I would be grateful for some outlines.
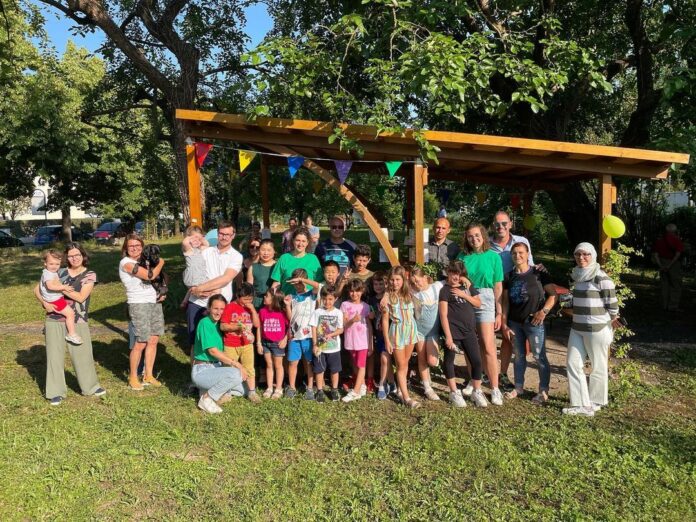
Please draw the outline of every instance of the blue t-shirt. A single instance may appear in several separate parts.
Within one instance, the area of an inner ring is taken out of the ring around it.
[[[319,243],[314,253],[321,260],[322,264],[326,264],[329,261],[335,261],[339,265],[341,274],[351,265],[356,245],[354,242],[347,240],[337,244],[332,242],[330,238]]]

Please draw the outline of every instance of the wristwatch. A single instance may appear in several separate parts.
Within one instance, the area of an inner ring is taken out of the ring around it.
[[[550,309],[548,308],[543,308],[542,310],[546,316],[547,315],[548,315],[550,311]]]

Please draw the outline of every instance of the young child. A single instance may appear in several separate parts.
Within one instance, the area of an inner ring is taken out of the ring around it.
[[[375,354],[379,354],[380,364],[380,376],[377,391],[377,398],[380,400],[385,400],[391,391],[395,392],[396,388],[393,371],[391,354],[386,351],[383,332],[381,327],[382,315],[380,303],[384,297],[387,283],[387,274],[383,271],[377,271],[371,279],[372,287],[372,294],[369,299],[370,306],[374,316],[374,333],[373,354],[368,356],[367,371],[366,371],[368,382],[374,379],[374,362]]]
[[[266,367],[267,388],[263,395],[264,398],[280,399],[284,391],[282,386],[284,375],[283,360],[288,339],[288,330],[289,322],[285,312],[284,295],[279,288],[268,288],[263,296],[263,306],[259,312],[260,328],[257,329],[257,349],[259,354],[264,356]],[[274,389],[274,370],[275,372],[275,392]]]
[[[335,305],[339,309],[342,302],[342,294],[346,279],[340,275],[340,265],[335,261],[330,260],[325,263],[323,267],[323,271],[324,283],[320,284],[319,291],[323,285],[331,286],[337,291],[337,301]]]
[[[407,386],[408,365],[417,339],[417,333],[414,315],[415,309],[405,268],[397,266],[390,269],[388,290],[385,295],[382,320],[382,329],[385,340],[386,351],[393,355],[396,363],[396,379],[402,403],[411,408],[418,408],[421,404],[410,398]]]
[[[453,260],[446,269],[447,278],[446,283],[440,291],[439,298],[439,308],[440,320],[445,340],[443,368],[450,391],[450,403],[457,407],[466,407],[466,402],[456,384],[454,362],[456,353],[465,353],[471,372],[472,382],[474,390],[471,397],[475,405],[479,407],[487,407],[488,403],[481,389],[482,361],[476,334],[476,325],[474,309],[481,307],[481,301],[478,290],[468,282],[466,268],[463,262],[459,260]]]
[[[205,249],[209,247],[209,243],[205,238],[202,230],[199,226],[193,225],[188,227],[185,232],[185,237],[182,243],[182,249],[185,259],[186,267],[184,271],[183,278],[185,286],[190,288],[204,283],[207,279],[206,265],[202,254]]]
[[[248,377],[247,381],[248,389],[247,397],[251,402],[256,403],[261,401],[255,389],[254,348],[255,337],[252,331],[252,327],[259,328],[259,317],[253,305],[254,287],[247,283],[242,283],[239,289],[235,300],[227,304],[219,322],[220,328],[224,335],[223,340],[225,355],[235,361],[240,361],[247,373]]]
[[[251,265],[251,269],[247,271],[246,281],[254,286],[255,292],[254,305],[258,311],[263,304],[264,297],[268,289],[272,284],[271,273],[276,262],[275,257],[275,249],[273,241],[269,239],[264,239],[260,241],[258,261]]]
[[[358,279],[367,284],[370,278],[375,274],[367,268],[371,260],[371,249],[368,245],[360,244],[356,246],[353,257],[353,263],[355,268],[353,269],[348,268],[343,276],[349,281],[354,279]]]
[[[297,268],[292,272],[291,277],[287,282],[293,285],[294,294],[285,296],[286,312],[290,325],[289,340],[287,352],[288,368],[288,386],[285,397],[292,398],[296,397],[296,380],[299,361],[302,359],[307,379],[307,386],[304,399],[314,400],[314,393],[313,389],[314,379],[310,364],[313,360],[311,319],[316,307],[317,296],[320,284],[307,278],[307,271],[302,268]]]
[[[83,342],[80,336],[76,334],[75,325],[75,313],[71,306],[69,306],[62,292],[72,290],[72,287],[61,283],[58,274],[62,260],[62,255],[58,252],[54,250],[48,250],[43,257],[44,262],[44,266],[39,287],[41,296],[44,301],[53,305],[55,312],[65,317],[67,333],[65,340],[73,344],[79,345]]]
[[[341,357],[340,353],[341,345],[340,336],[343,332],[343,314],[335,306],[337,298],[337,290],[331,286],[324,285],[321,290],[322,307],[316,309],[311,319],[312,335],[314,350],[313,368],[318,390],[316,397],[317,402],[325,402],[326,398],[324,391],[325,382],[324,373],[328,369],[330,373],[331,388],[330,397],[332,401],[340,401],[340,394],[338,388],[339,374],[341,370]]]
[[[365,375],[368,355],[373,351],[371,322],[375,315],[370,310],[369,305],[362,300],[365,290],[365,284],[359,279],[352,279],[347,284],[348,300],[342,303],[340,309],[343,314],[343,320],[345,344],[345,349],[350,353],[353,371],[354,386],[343,399],[343,402],[350,402],[364,397],[368,391],[365,382]]]

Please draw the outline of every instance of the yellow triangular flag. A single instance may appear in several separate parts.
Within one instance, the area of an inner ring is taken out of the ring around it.
[[[240,172],[243,172],[253,160],[257,154],[254,152],[239,150],[239,156]]]

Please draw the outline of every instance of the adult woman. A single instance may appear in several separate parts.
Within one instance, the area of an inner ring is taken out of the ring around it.
[[[547,271],[538,271],[529,265],[529,248],[525,243],[517,242],[510,248],[514,269],[505,275],[502,300],[503,310],[502,325],[504,337],[510,341],[514,347],[515,357],[514,361],[515,389],[505,394],[507,398],[515,398],[523,394],[526,365],[526,342],[529,341],[530,349],[538,365],[539,377],[539,393],[531,400],[536,404],[542,404],[548,401],[550,378],[550,368],[546,353],[544,320],[554,305],[556,298],[555,287]]]
[[[571,274],[574,285],[572,291],[573,302],[572,323],[568,342],[567,367],[569,386],[570,408],[563,408],[563,414],[591,416],[608,403],[608,351],[613,339],[613,328],[618,327],[618,303],[613,282],[597,262],[597,254],[595,248],[589,243],[579,243],[574,250],[576,265]],[[593,367],[589,379],[589,390],[583,364],[588,356]]]
[[[502,394],[498,387],[498,371],[495,332],[500,328],[502,319],[502,307],[501,303],[503,275],[502,262],[499,255],[490,250],[488,235],[482,224],[473,224],[466,227],[463,248],[463,252],[457,257],[464,262],[470,279],[474,286],[478,289],[481,300],[481,307],[475,310],[478,337],[484,363],[491,384],[491,403],[495,405],[502,405]]]
[[[282,255],[275,265],[271,274],[271,278],[274,282],[272,286],[276,286],[280,285],[282,290],[286,295],[295,293],[294,285],[287,283],[295,269],[302,268],[306,270],[308,279],[319,282],[323,281],[321,266],[316,255],[311,253],[306,252],[310,239],[310,235],[306,228],[301,227],[294,230],[292,234],[292,240],[293,250]]]
[[[122,258],[119,264],[119,275],[126,291],[129,316],[135,332],[135,342],[130,352],[130,361],[129,386],[132,390],[141,391],[145,385],[161,386],[160,382],[153,376],[153,369],[159,337],[164,333],[164,321],[161,300],[158,300],[157,293],[149,281],[159,276],[165,261],[161,259],[156,267],[144,268],[138,264],[144,245],[143,240],[136,234],[128,234],[124,241],[122,249]],[[142,384],[138,378],[138,368],[144,351],[145,356]]]
[[[234,286],[236,292],[243,282],[247,281],[248,273],[253,264],[258,262],[259,258],[259,250],[261,239],[259,235],[250,235],[244,243],[244,247],[242,267],[241,271],[237,275],[234,280]]]
[[[427,399],[437,401],[439,397],[432,388],[429,367],[439,365],[439,351],[438,342],[440,334],[440,325],[438,315],[439,293],[443,286],[442,282],[432,282],[425,272],[420,267],[414,267],[411,271],[411,287],[418,312],[416,316],[417,338],[416,347],[419,372],[424,389],[424,393]]]
[[[106,392],[99,383],[94,363],[92,345],[88,321],[88,313],[91,293],[97,280],[95,273],[87,268],[89,257],[81,245],[76,242],[69,242],[63,252],[67,263],[67,269],[61,269],[58,274],[62,282],[71,286],[72,290],[63,292],[75,313],[76,331],[83,339],[83,344],[76,346],[71,344],[67,345],[78,382],[83,395],[103,396]],[[53,305],[42,300],[38,285],[34,293],[46,311],[45,330],[45,340],[47,360],[46,385],[46,396],[52,405],[59,405],[67,395],[67,388],[65,380],[65,319],[62,315],[54,313]]]
[[[192,367],[191,380],[201,391],[198,407],[208,413],[219,413],[223,410],[219,406],[234,396],[244,396],[243,381],[247,380],[247,374],[240,362],[234,361],[225,355],[222,336],[219,329],[219,322],[228,301],[220,294],[215,294],[208,299],[208,315],[201,319],[197,327],[192,357]]]

